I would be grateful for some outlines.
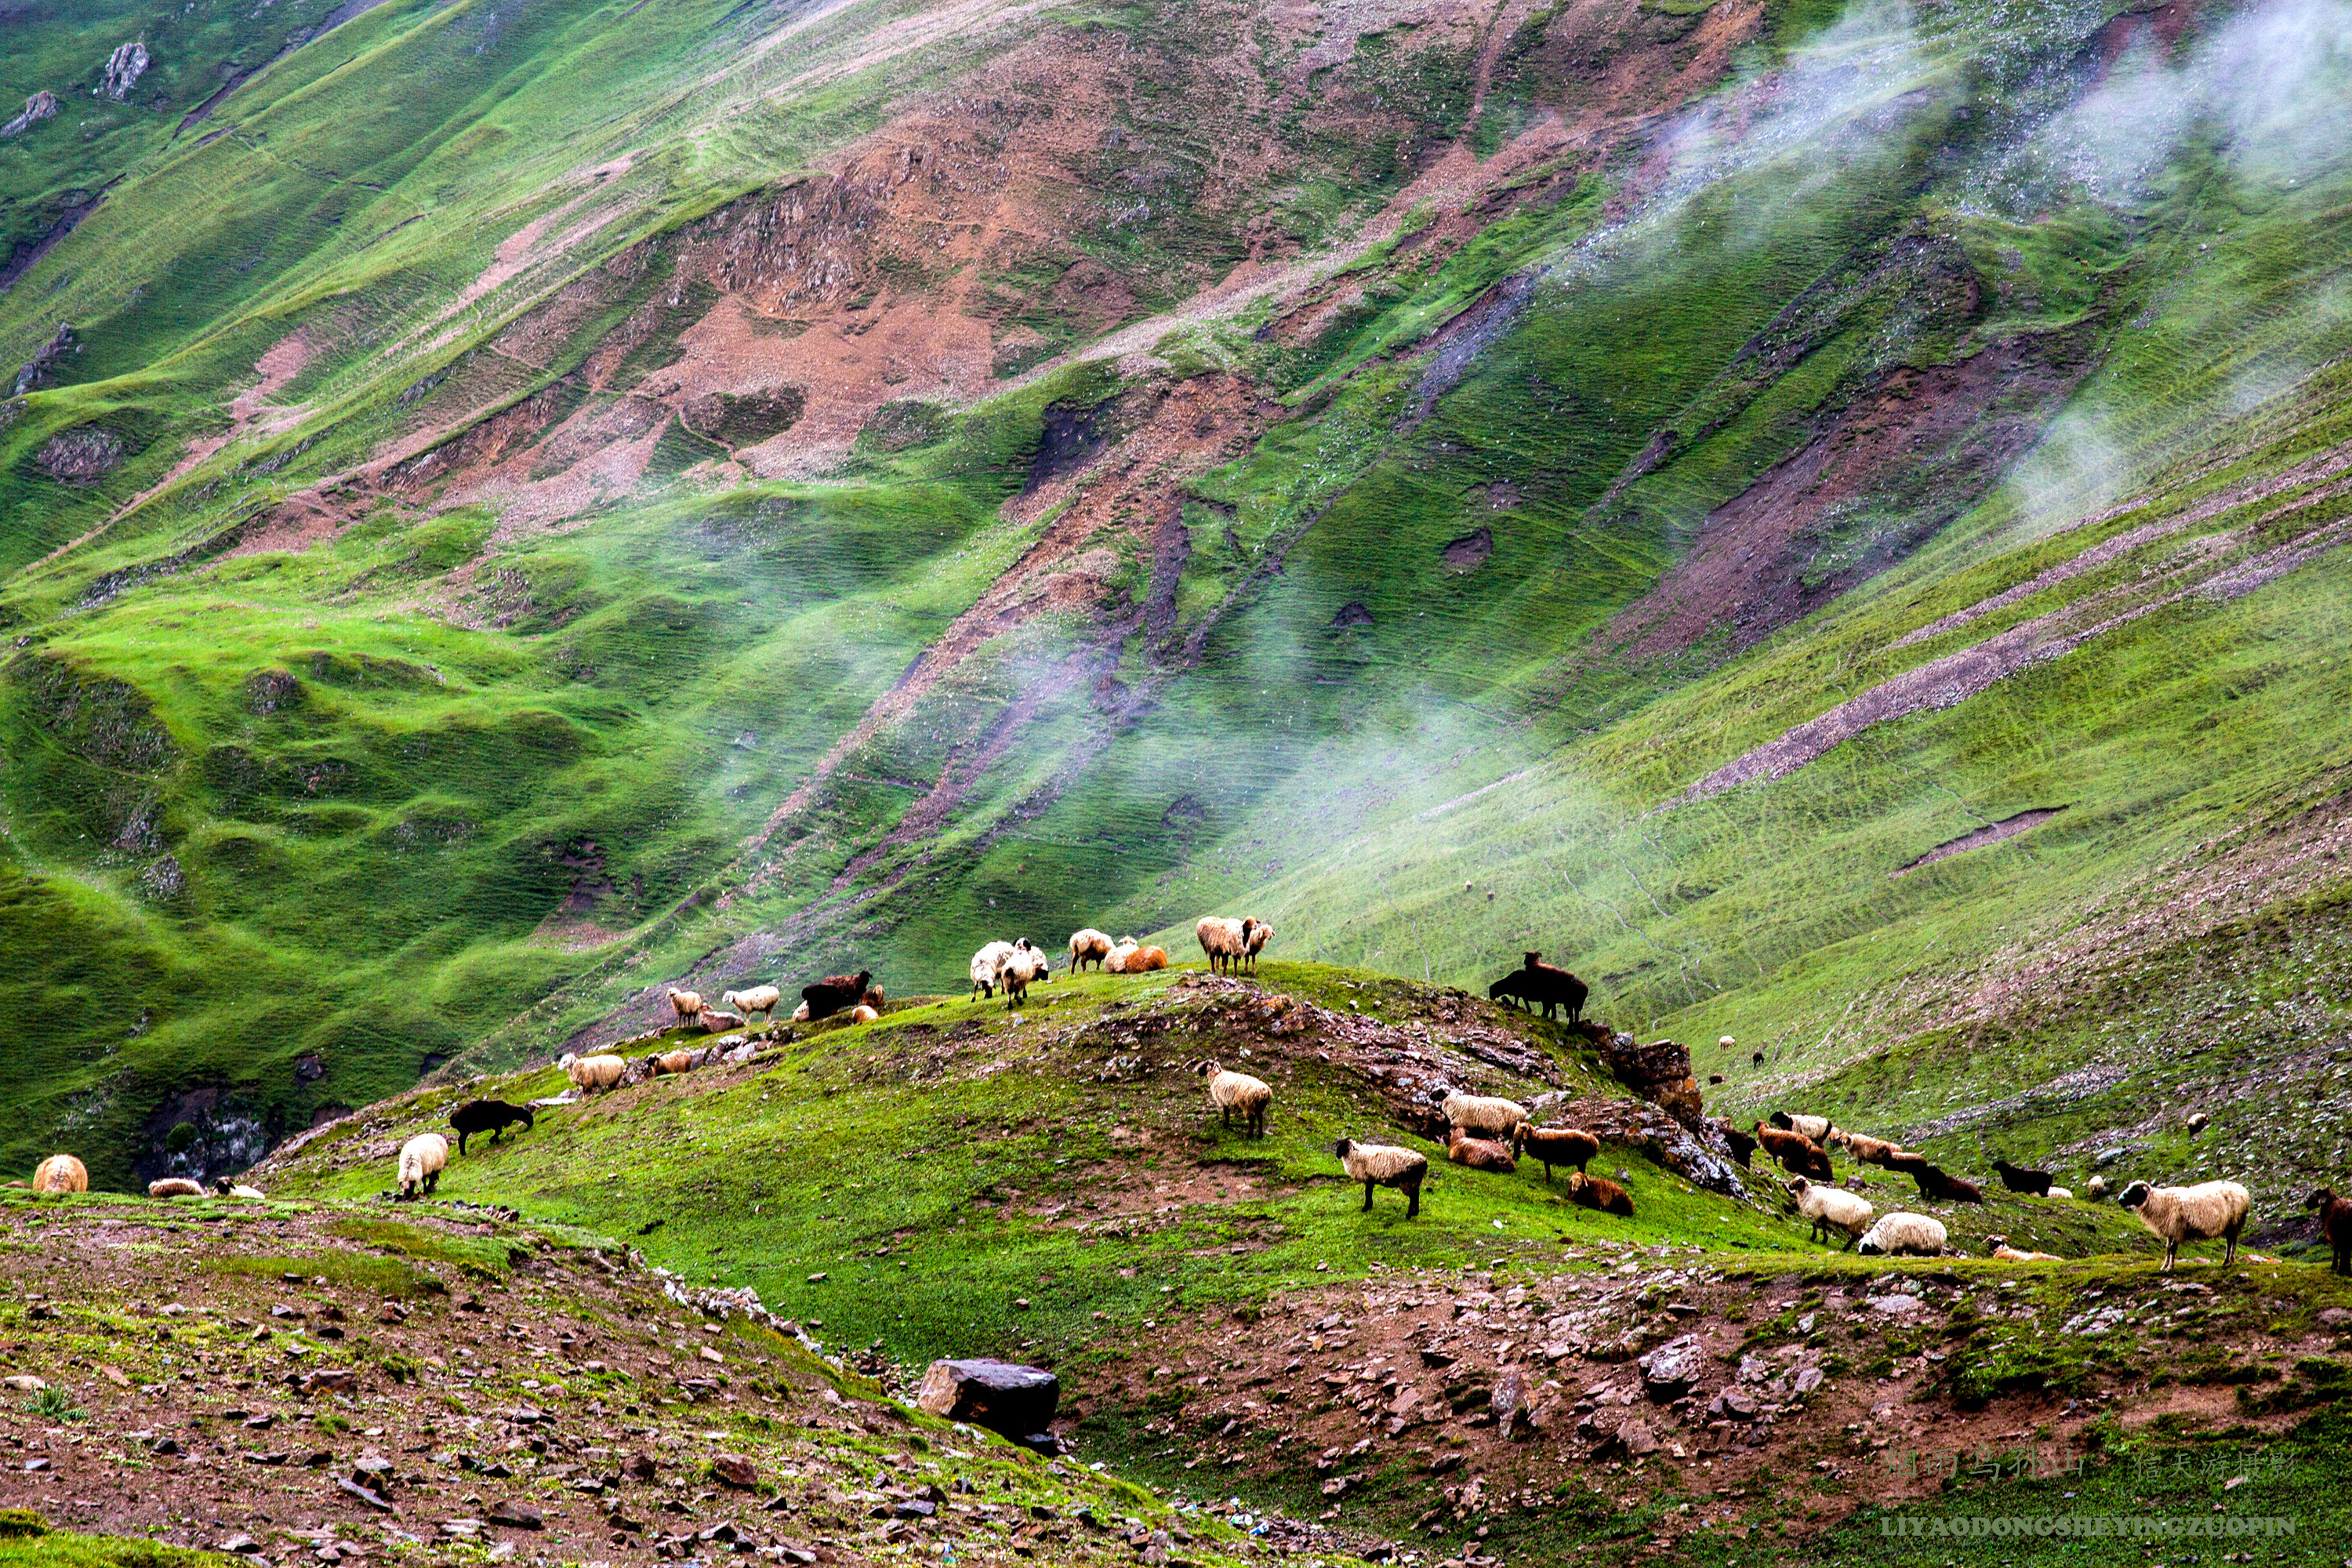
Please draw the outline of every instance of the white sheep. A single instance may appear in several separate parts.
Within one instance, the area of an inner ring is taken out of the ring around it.
[[[1405,1192],[1409,1199],[1408,1219],[1417,1216],[1421,1189],[1429,1169],[1428,1158],[1418,1152],[1394,1145],[1359,1143],[1344,1138],[1338,1141],[1334,1150],[1349,1179],[1364,1183],[1364,1212],[1371,1211],[1374,1186],[1386,1186]]]
[[[972,955],[970,966],[970,976],[976,998],[993,995],[998,980],[998,970],[1003,958],[1013,950],[1013,943],[995,940],[984,945]]]
[[[1989,1236],[1985,1238],[1991,1258],[1997,1260],[2014,1262],[2054,1262],[2066,1260],[2058,1255],[2011,1247],[2004,1236]]]
[[[723,993],[720,1000],[722,1006],[744,1015],[746,1021],[755,1013],[765,1015],[763,1022],[772,1023],[772,1010],[780,1005],[782,993],[777,985],[769,984],[748,988],[742,991],[730,991]]]
[[[259,1190],[246,1184],[232,1183],[227,1177],[215,1179],[214,1190],[215,1196],[252,1200],[265,1200],[266,1194]]]
[[[1050,964],[1046,954],[1022,937],[997,962],[996,985],[1008,998],[1008,1008],[1025,1003],[1027,986],[1050,979]]]
[[[624,1058],[616,1055],[600,1055],[583,1058],[566,1053],[557,1059],[572,1084],[583,1093],[610,1089],[621,1083],[628,1066]]]
[[[1128,960],[1140,950],[1132,936],[1122,936],[1116,941],[1111,950],[1104,958],[1102,967],[1106,973],[1125,973]]]
[[[2074,1195],[2071,1190],[2059,1186],[2053,1185],[2049,1188],[2044,1195],[2052,1199],[2072,1200]]]
[[[666,994],[673,1009],[677,1026],[692,1024],[702,1010],[703,999],[698,992],[678,990],[671,987]]]
[[[811,1022],[812,1005],[804,1000],[791,1016],[791,1021],[797,1023]]]
[[[1213,1060],[1202,1063],[1197,1070],[1209,1079],[1208,1090],[1212,1103],[1220,1110],[1223,1124],[1230,1127],[1234,1110],[1244,1113],[1247,1135],[1261,1137],[1265,1134],[1266,1115],[1274,1094],[1270,1086],[1257,1078],[1224,1069],[1219,1062]]]
[[[1273,928],[1265,922],[1245,919],[1243,922],[1243,948],[1249,970],[1253,974],[1256,972],[1258,957],[1269,942],[1273,933]]]
[[[1071,960],[1070,972],[1075,974],[1080,971],[1088,961],[1092,961],[1099,970],[1107,967],[1107,961],[1115,945],[1107,933],[1091,928],[1085,928],[1072,934],[1068,942],[1068,950]]]
[[[1728,1034],[1718,1037],[1718,1047],[1727,1049],[1737,1047],[1737,1039]]]
[[[413,1199],[421,1194],[430,1194],[436,1189],[438,1177],[447,1163],[448,1147],[446,1140],[436,1133],[424,1133],[409,1139],[400,1150],[398,1167],[398,1193],[401,1199]]]
[[[2184,1242],[2225,1238],[2224,1268],[2234,1263],[2238,1238],[2250,1215],[2251,1198],[2246,1187],[2230,1181],[2214,1181],[2184,1187],[2152,1187],[2137,1180],[2125,1188],[2116,1200],[2123,1208],[2135,1210],[2142,1226],[2168,1242],[2160,1273],[2174,1269],[2178,1247]]]
[[[1827,1117],[1774,1111],[1769,1119],[1772,1125],[1782,1130],[1795,1132],[1825,1148],[1830,1147],[1830,1140],[1839,1132]]]
[[[1944,1224],[1930,1216],[1899,1211],[1881,1215],[1856,1244],[1856,1250],[1865,1256],[1938,1256],[1948,1247],[1948,1234]]]
[[[187,1197],[201,1197],[205,1195],[205,1187],[196,1181],[183,1177],[168,1177],[151,1182],[148,1188],[148,1195],[152,1198]]]
[[[1213,971],[1221,967],[1231,973],[1246,958],[1255,968],[1255,957],[1271,933],[1271,928],[1263,928],[1253,917],[1241,920],[1211,916],[1196,921],[1196,937]]]
[[[37,1165],[32,1178],[31,1190],[37,1194],[60,1194],[87,1192],[89,1187],[88,1173],[84,1163],[71,1154],[58,1153],[49,1157]]]
[[[1853,1194],[1836,1188],[1814,1184],[1802,1176],[1792,1177],[1785,1185],[1796,1201],[1799,1215],[1811,1221],[1811,1239],[1825,1242],[1831,1228],[1842,1229],[1848,1235],[1847,1250],[1871,1226],[1875,1212],[1872,1205]]]
[[[1531,1119],[1526,1108],[1506,1098],[1473,1096],[1456,1092],[1446,1096],[1440,1107],[1450,1123],[1477,1137],[1508,1144],[1515,1141],[1518,1128]]]
[[[850,1013],[850,1020],[853,1025],[866,1024],[877,1021],[881,1016],[878,1010],[868,1005],[861,1003]]]
[[[2087,1199],[2093,1202],[2104,1201],[2108,1190],[2108,1184],[2104,1177],[2094,1175],[2087,1184],[2085,1191]]]

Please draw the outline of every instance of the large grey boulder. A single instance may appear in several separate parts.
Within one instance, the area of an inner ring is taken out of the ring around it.
[[[1051,1445],[1050,1425],[1058,1406],[1058,1376],[1043,1369],[993,1360],[937,1360],[929,1368],[915,1401],[919,1407],[936,1415],[977,1426],[1033,1447]]]

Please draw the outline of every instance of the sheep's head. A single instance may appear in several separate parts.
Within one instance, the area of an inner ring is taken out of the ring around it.
[[[1536,968],[1540,961],[1540,955],[1538,951],[1528,950],[1524,952],[1524,967],[1530,969]]]
[[[561,1055],[557,1060],[556,1066],[568,1069],[578,1059],[573,1053],[567,1052]]]
[[[2307,1209],[2317,1209],[2338,1201],[2331,1188],[2323,1187],[2311,1193],[2305,1201],[2304,1206]]]
[[[1784,1185],[1791,1196],[1801,1198],[1811,1189],[1811,1184],[1808,1179],[1802,1176],[1792,1176],[1785,1182]]]
[[[2151,1190],[2145,1181],[2135,1181],[2126,1187],[2117,1198],[2118,1205],[2126,1208],[2139,1208],[2149,1199]]]
[[[1216,1060],[1212,1059],[1202,1061],[1195,1069],[1197,1074],[1205,1077],[1214,1077],[1223,1070],[1220,1062]]]
[[[1354,1146],[1351,1140],[1345,1138],[1337,1140],[1334,1148],[1335,1155],[1343,1160],[1350,1153]]]
[[[1769,1121],[1772,1126],[1782,1131],[1793,1131],[1791,1119],[1786,1111],[1776,1110],[1769,1115]]]

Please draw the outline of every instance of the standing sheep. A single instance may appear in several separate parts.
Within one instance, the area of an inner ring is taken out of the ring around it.
[[[423,1133],[410,1139],[401,1148],[398,1163],[398,1194],[401,1200],[412,1200],[423,1194],[431,1194],[436,1189],[438,1178],[447,1163],[448,1148],[446,1141],[436,1133]]]
[[[1766,1126],[1759,1121],[1752,1130],[1758,1144],[1790,1173],[1822,1182],[1834,1182],[1834,1170],[1824,1151],[1809,1138],[1798,1132]]]
[[[1270,941],[1274,929],[1265,922],[1244,919],[1243,925],[1243,955],[1252,974],[1256,973],[1258,957]]]
[[[1514,1152],[1523,1158],[1532,1155],[1544,1165],[1546,1183],[1550,1184],[1554,1164],[1568,1165],[1581,1173],[1587,1161],[1600,1152],[1599,1139],[1585,1131],[1570,1128],[1538,1129],[1524,1121],[1515,1131]]]
[[[1565,1185],[1567,1194],[1571,1203],[1622,1217],[1631,1217],[1634,1211],[1630,1194],[1617,1182],[1580,1173],[1571,1173]]]
[[[2323,1187],[2311,1194],[2305,1200],[2305,1208],[2318,1210],[2321,1231],[2330,1245],[2332,1254],[2331,1271],[2338,1275],[2352,1274],[2352,1202],[2337,1197],[2330,1188]]]
[[[1244,1113],[1246,1135],[1263,1138],[1273,1093],[1270,1086],[1255,1077],[1223,1069],[1219,1062],[1212,1060],[1202,1063],[1196,1071],[1209,1079],[1208,1092],[1213,1104],[1220,1110],[1222,1124],[1230,1127],[1234,1110]]]
[[[1826,1117],[1790,1113],[1776,1110],[1770,1116],[1771,1124],[1781,1131],[1796,1132],[1825,1149],[1839,1131]]]
[[[1196,937],[1213,973],[1222,967],[1229,973],[1234,971],[1248,950],[1249,938],[1255,926],[1254,918],[1235,921],[1229,918],[1210,916],[1196,921]]]
[[[49,1157],[37,1165],[32,1178],[31,1190],[36,1193],[55,1194],[87,1192],[89,1187],[88,1172],[82,1162],[70,1154],[59,1153]]]
[[[1811,1221],[1811,1239],[1825,1242],[1832,1228],[1843,1230],[1848,1237],[1845,1249],[1850,1249],[1871,1226],[1875,1211],[1868,1202],[1846,1191],[1814,1184],[1801,1175],[1788,1181],[1785,1187],[1794,1199],[1800,1215]]]
[[[699,993],[671,988],[667,993],[668,1000],[673,1008],[677,1026],[692,1024],[703,1008],[703,1000]]]
[[[838,974],[826,977],[803,988],[802,994],[811,1020],[820,1020],[849,1010],[860,1003],[872,977],[870,971],[862,970],[855,975]],[[1027,947],[1025,938],[1017,946]]]
[[[1711,1124],[1717,1132],[1723,1137],[1736,1163],[1743,1169],[1750,1169],[1750,1159],[1758,1145],[1757,1140],[1747,1131],[1738,1128],[1727,1118],[1718,1117],[1712,1120]]]
[[[1985,1202],[1981,1190],[1976,1184],[1952,1176],[1930,1163],[1925,1169],[1911,1172],[1921,1196],[1927,1200],[1981,1205]]]
[[[1938,1256],[1946,1249],[1948,1236],[1943,1224],[1931,1216],[1899,1211],[1882,1215],[1858,1241],[1856,1251],[1866,1256]]]
[[[1450,1126],[1465,1130],[1474,1136],[1507,1144],[1516,1139],[1518,1128],[1530,1120],[1528,1111],[1516,1101],[1498,1097],[1480,1097],[1455,1092],[1446,1095],[1440,1107]]]
[[[1427,1157],[1418,1152],[1394,1145],[1360,1143],[1343,1138],[1336,1142],[1334,1151],[1349,1179],[1364,1183],[1363,1213],[1372,1210],[1374,1186],[1385,1186],[1406,1193],[1409,1202],[1407,1219],[1417,1217],[1421,1191],[1429,1169]]]
[[[1858,1162],[1864,1163],[1883,1163],[1887,1155],[1898,1151],[1898,1146],[1891,1142],[1865,1135],[1839,1130],[1832,1135],[1830,1146],[1843,1148]]]
[[[467,1138],[486,1131],[491,1132],[495,1142],[502,1142],[504,1127],[519,1122],[528,1130],[535,1125],[534,1114],[530,1107],[514,1105],[497,1100],[478,1099],[458,1108],[451,1114],[449,1125],[458,1135],[458,1152],[465,1154]]]
[[[617,1055],[599,1055],[582,1058],[566,1053],[557,1060],[575,1088],[585,1093],[608,1089],[621,1083],[625,1074],[627,1063]]]
[[[1092,928],[1085,928],[1072,934],[1067,944],[1071,962],[1069,972],[1073,974],[1080,973],[1087,962],[1092,961],[1099,972],[1116,945],[1107,934]]]
[[[739,991],[726,991],[720,998],[721,1006],[742,1014],[747,1023],[753,1014],[763,1015],[763,1023],[772,1024],[772,1012],[780,1005],[782,994],[780,987],[772,984],[765,984]]]
[[[1026,992],[1030,984],[1043,982],[1050,977],[1049,961],[1044,952],[1032,946],[1023,937],[998,962],[996,984],[1006,996],[1008,1010],[1018,1005],[1025,1005]]]
[[[2250,1215],[2251,1200],[2247,1188],[2231,1181],[2213,1181],[2189,1186],[2151,1187],[2145,1181],[2134,1181],[2118,1195],[2119,1205],[2135,1211],[2142,1226],[2168,1242],[2160,1273],[2173,1270],[2181,1243],[2225,1238],[2224,1268],[2234,1265],[2237,1240]]]
[[[2073,1200],[2074,1194],[2070,1190],[2061,1186],[2052,1185],[2044,1195],[2052,1199],[2062,1200]]]
[[[1525,951],[1522,967],[1515,978],[1522,995],[1532,1004],[1540,1005],[1545,1019],[1553,1019],[1557,1011],[1564,1011],[1570,1025],[1580,1024],[1582,1006],[1589,994],[1589,987],[1569,971],[1542,961],[1538,951]]]
[[[992,996],[997,982],[999,965],[1003,956],[1013,951],[1013,943],[995,940],[985,944],[973,954],[970,965],[970,976],[975,999]]]
[[[1450,1128],[1447,1151],[1449,1161],[1469,1168],[1508,1174],[1517,1168],[1508,1144],[1470,1135],[1459,1125]]]
[[[2049,1172],[2019,1167],[2003,1159],[1997,1158],[1991,1163],[2006,1189],[2011,1192],[2043,1196],[2048,1196],[2053,1178]]]
[[[2095,1203],[2105,1201],[2108,1189],[2108,1184],[2104,1177],[2095,1175],[2088,1182],[2085,1188],[2085,1195],[2088,1201]]]
[[[201,1197],[205,1195],[205,1187],[196,1181],[183,1177],[168,1177],[151,1182],[148,1188],[148,1195],[152,1198],[189,1197]]]

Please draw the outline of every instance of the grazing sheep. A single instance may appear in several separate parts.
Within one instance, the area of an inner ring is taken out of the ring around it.
[[[1950,1175],[1930,1163],[1926,1168],[1911,1173],[1922,1197],[1927,1200],[1983,1205],[1984,1199],[1980,1188],[1974,1184]]]
[[[37,1165],[32,1178],[31,1190],[38,1194],[88,1192],[89,1183],[87,1169],[79,1159],[69,1154],[59,1153],[51,1156]]]
[[[2142,1226],[2168,1242],[2161,1272],[2173,1270],[2179,1247],[2183,1243],[2225,1238],[2224,1268],[2234,1264],[2238,1238],[2250,1215],[2251,1198],[2246,1187],[2231,1181],[2213,1181],[2189,1186],[2150,1187],[2145,1181],[2135,1181],[2126,1187],[2116,1199],[2121,1206],[2135,1210]]]
[[[1764,1065],[1766,1060],[1766,1056],[1762,1048],[1758,1048],[1751,1053],[1751,1067],[1760,1067]]]
[[[1243,1112],[1246,1135],[1263,1138],[1273,1093],[1271,1086],[1255,1077],[1224,1069],[1218,1061],[1202,1062],[1196,1070],[1208,1079],[1208,1093],[1213,1104],[1220,1110],[1222,1124],[1230,1127],[1234,1111]]]
[[[1516,1138],[1517,1128],[1530,1120],[1527,1109],[1513,1100],[1497,1097],[1477,1097],[1455,1092],[1446,1096],[1440,1106],[1450,1125],[1463,1129],[1475,1136],[1507,1144]]]
[[[1856,1243],[1856,1251],[1866,1256],[1938,1256],[1946,1250],[1948,1236],[1943,1224],[1930,1216],[1899,1211],[1882,1215]]]
[[[477,1099],[452,1112],[448,1124],[458,1133],[458,1152],[464,1155],[467,1137],[487,1131],[491,1133],[495,1142],[502,1142],[504,1127],[519,1122],[528,1129],[534,1125],[534,1113],[529,1107],[513,1105],[498,1100]]]
[[[2074,1194],[2068,1189],[2059,1186],[2052,1185],[2044,1195],[2053,1199],[2072,1200]]]
[[[1835,1173],[1826,1152],[1809,1138],[1791,1131],[1769,1127],[1760,1121],[1754,1125],[1753,1131],[1758,1144],[1790,1173],[1822,1182],[1835,1182]]]
[[[2314,1192],[2306,1198],[2305,1207],[2318,1210],[2321,1232],[2330,1244],[2332,1253],[2331,1272],[2339,1275],[2352,1274],[2352,1202],[2336,1196],[2330,1188],[2324,1187]]]
[[[772,1012],[781,1003],[782,994],[780,987],[772,984],[766,984],[738,991],[728,991],[722,994],[719,1004],[724,1007],[742,1014],[747,1022],[753,1014],[763,1015],[763,1023],[772,1023]]]
[[[803,1023],[810,1021],[811,1012],[810,1005],[805,1000],[797,1006],[795,1011],[790,1017],[790,1022]]]
[[[1630,1194],[1622,1185],[1607,1178],[1596,1177],[1580,1172],[1571,1174],[1565,1184],[1565,1191],[1570,1201],[1580,1205],[1623,1217],[1631,1217],[1634,1211]]]
[[[1771,1124],[1781,1131],[1796,1132],[1825,1149],[1839,1133],[1829,1118],[1777,1111],[1770,1114]]]
[[[213,1191],[216,1196],[252,1200],[265,1200],[266,1194],[259,1190],[246,1184],[234,1183],[228,1178],[223,1177],[215,1179]]]
[[[1718,1117],[1712,1120],[1712,1126],[1725,1140],[1736,1163],[1743,1169],[1750,1168],[1750,1159],[1758,1145],[1757,1140],[1726,1118]]]
[[[1516,1170],[1516,1162],[1507,1144],[1467,1134],[1459,1125],[1450,1128],[1447,1150],[1448,1160],[1469,1168],[1507,1174]]]
[[[820,1020],[851,1009],[860,1003],[872,977],[870,971],[862,970],[854,976],[844,974],[829,976],[803,989],[802,994],[808,1007],[811,1021]],[[1026,938],[1015,946],[1027,948]]]
[[[1430,1167],[1426,1155],[1401,1146],[1357,1142],[1342,1137],[1333,1148],[1349,1179],[1364,1183],[1363,1212],[1371,1212],[1375,1186],[1385,1186],[1406,1193],[1409,1202],[1407,1219],[1417,1217],[1421,1191]]]
[[[2054,1262],[2066,1260],[2062,1256],[2029,1249],[2021,1249],[2011,1247],[2004,1236],[1988,1236],[1985,1240],[1989,1249],[1989,1256],[1995,1259],[2014,1262]]]
[[[1196,937],[1213,973],[1221,968],[1232,973],[1247,951],[1248,938],[1255,924],[1253,919],[1234,921],[1227,917],[1203,917],[1196,922]]]
[[[1726,1035],[1718,1038],[1718,1047],[1728,1050],[1736,1047],[1737,1041],[1733,1036]]]
[[[1878,1163],[1886,1168],[1899,1173],[1916,1175],[1920,1172],[1930,1168],[1932,1163],[1927,1155],[1918,1152],[1897,1149],[1884,1155]]]
[[[1832,1137],[1831,1145],[1843,1148],[1862,1163],[1883,1163],[1885,1156],[1897,1151],[1899,1146],[1888,1141],[1866,1135],[1838,1130]]]
[[[2053,1178],[2050,1173],[2019,1167],[2002,1159],[1995,1159],[1992,1163],[2004,1186],[2011,1192],[2047,1196]]]
[[[195,1180],[181,1177],[170,1177],[150,1182],[147,1194],[152,1198],[189,1197],[201,1197],[205,1195],[205,1187]]]
[[[852,1010],[850,1016],[853,1025],[860,1025],[878,1021],[881,1015],[877,1009],[871,1005],[862,1003]]]
[[[1029,984],[1041,983],[1050,977],[1049,961],[1044,952],[1031,946],[1024,937],[1016,941],[1013,947],[999,960],[996,982],[998,988],[1007,996],[1007,1009],[1024,1004]]]
[[[1003,956],[1013,950],[1012,942],[994,941],[985,944],[973,954],[970,965],[970,974],[975,999],[994,995],[998,966]]]
[[[1068,950],[1071,961],[1069,973],[1075,974],[1082,971],[1087,962],[1092,961],[1100,971],[1115,945],[1106,933],[1092,928],[1085,928],[1072,934],[1068,942]]]
[[[2210,1124],[2210,1119],[2208,1113],[2200,1111],[2192,1114],[2186,1119],[2185,1129],[2192,1135],[2200,1131]]]
[[[1245,919],[1243,923],[1244,953],[1249,971],[1255,974],[1259,956],[1270,941],[1274,929],[1267,923]]]
[[[703,1008],[703,1000],[699,993],[671,988],[667,992],[667,998],[673,1008],[677,1024],[681,1026],[692,1023]]]
[[[1589,987],[1566,969],[1542,962],[1538,951],[1525,951],[1522,968],[1515,978],[1522,988],[1521,994],[1532,1004],[1540,1004],[1545,1019],[1554,1018],[1556,1010],[1565,1011],[1570,1025],[1580,1024],[1582,1006],[1589,994]]]
[[[2108,1189],[2108,1184],[2104,1177],[2095,1175],[2088,1182],[2085,1188],[2085,1196],[2089,1202],[2101,1202],[2105,1198]]]
[[[557,1064],[564,1069],[572,1084],[583,1093],[608,1089],[621,1083],[626,1070],[625,1060],[617,1055],[600,1055],[583,1058],[567,1053],[560,1058]]]
[[[1825,1242],[1831,1228],[1843,1230],[1849,1237],[1844,1249],[1851,1249],[1858,1238],[1871,1226],[1874,1213],[1873,1206],[1858,1196],[1836,1188],[1817,1185],[1799,1175],[1786,1182],[1786,1189],[1794,1199],[1800,1215],[1812,1222],[1809,1238]]]
[[[447,1162],[448,1149],[446,1140],[435,1133],[423,1133],[410,1139],[401,1148],[398,1163],[398,1195],[403,1200],[412,1200],[421,1194],[431,1194],[436,1189],[438,1179]]]
[[[1531,1155],[1544,1165],[1546,1183],[1550,1183],[1554,1164],[1571,1166],[1581,1173],[1587,1161],[1598,1153],[1601,1142],[1591,1133],[1574,1128],[1538,1129],[1525,1121],[1517,1128],[1513,1148],[1516,1154],[1523,1159]]]

